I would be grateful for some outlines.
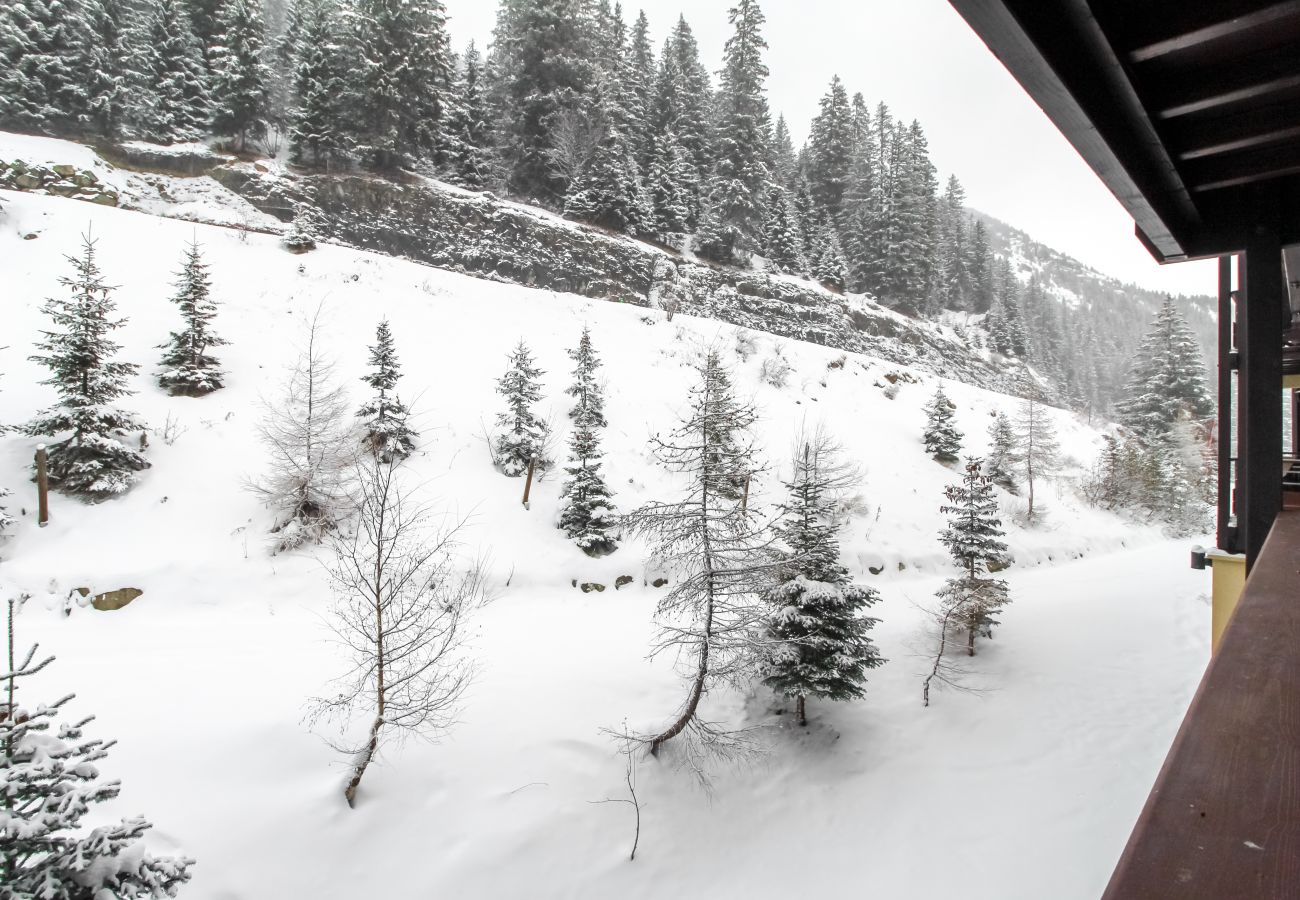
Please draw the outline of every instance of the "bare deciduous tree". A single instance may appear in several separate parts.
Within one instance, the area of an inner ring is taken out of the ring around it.
[[[474,669],[463,642],[465,620],[483,599],[482,565],[461,566],[459,537],[466,520],[434,520],[428,508],[414,501],[393,465],[367,458],[359,466],[357,475],[359,511],[352,533],[336,532],[330,541],[335,558],[329,576],[336,595],[332,625],[339,644],[348,651],[350,665],[337,680],[338,694],[313,702],[312,719],[333,718],[345,726],[360,715],[371,719],[365,739],[355,746],[335,746],[352,757],[344,794],[352,806],[360,781],[384,740],[414,736],[434,740],[452,724]]]

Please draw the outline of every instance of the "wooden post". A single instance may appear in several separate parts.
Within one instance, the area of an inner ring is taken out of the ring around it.
[[[1218,387],[1217,458],[1217,515],[1216,546],[1221,550],[1232,553],[1235,549],[1231,527],[1232,511],[1232,448],[1233,426],[1232,367],[1233,335],[1232,256],[1221,256],[1219,260],[1218,287]]]
[[[752,476],[752,474],[747,473],[744,484],[742,499],[742,512],[747,512],[747,506],[750,488],[750,483]]]
[[[530,459],[522,502],[525,508],[529,509],[529,498],[534,476],[535,466],[535,458]]]
[[[49,517],[48,493],[47,453],[46,444],[38,444],[35,457],[37,472],[38,500],[38,526],[43,527],[48,523]]]

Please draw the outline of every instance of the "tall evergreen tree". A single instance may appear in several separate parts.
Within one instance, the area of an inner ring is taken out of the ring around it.
[[[936,387],[936,392],[924,408],[927,416],[927,423],[923,433],[925,449],[935,460],[944,463],[956,462],[961,451],[963,434],[955,427],[953,420],[956,406],[947,396],[941,384]]]
[[[572,184],[565,205],[565,214],[632,235],[649,231],[652,214],[636,161],[636,127],[628,108],[636,99],[627,88],[627,67],[621,64],[616,71],[601,75],[596,88],[597,128],[599,135],[595,148]]]
[[[775,585],[764,594],[770,611],[766,631],[773,648],[765,668],[764,683],[779,694],[795,699],[798,724],[807,725],[806,700],[809,696],[841,701],[863,697],[867,671],[885,662],[867,634],[879,621],[861,613],[879,600],[876,591],[853,583],[839,558],[839,526],[835,513],[835,488],[845,480],[843,465],[835,458],[835,448],[823,433],[809,436],[795,456],[793,476],[784,483],[788,497],[780,506],[781,518],[774,531],[785,548]]]
[[[592,346],[589,329],[584,328],[578,347],[568,352],[575,364],[573,384],[565,391],[575,398],[569,414],[574,424],[569,441],[569,463],[566,467],[567,479],[562,490],[560,528],[589,556],[602,556],[617,549],[616,534],[618,519],[611,500],[611,494],[601,473],[600,430],[607,424],[603,414],[603,390],[595,375],[601,363]]]
[[[809,139],[808,177],[813,199],[832,221],[839,222],[845,194],[849,187],[851,165],[853,158],[853,113],[847,91],[837,74],[833,78],[827,93],[821,99],[819,112],[812,122]]]
[[[993,274],[993,258],[988,242],[987,231],[982,221],[975,219],[970,230],[970,238],[967,244],[966,270],[969,276],[971,291],[971,308],[976,313],[987,313],[992,305],[994,295]]]
[[[779,115],[774,130],[771,150],[772,154],[772,165],[771,169],[773,183],[789,193],[796,191],[799,163],[788,126],[783,115]]]
[[[472,190],[482,190],[487,186],[491,177],[491,137],[489,117],[484,91],[482,58],[472,41],[463,55],[455,87],[455,102],[448,114],[448,121],[444,137],[446,148],[444,166],[448,178],[455,183]]]
[[[211,109],[207,70],[191,27],[184,0],[150,0],[144,12],[144,33],[137,42],[138,52],[133,68],[139,82],[132,94],[129,116],[134,130],[150,140],[168,142],[193,140],[206,133],[211,117]]]
[[[324,166],[327,170],[348,161],[351,149],[348,95],[348,72],[347,41],[334,0],[304,0],[296,9],[301,36],[297,42],[293,76],[293,108],[290,114],[289,138],[291,159],[299,165]]]
[[[108,336],[125,322],[112,316],[116,307],[96,262],[95,241],[85,236],[81,257],[67,257],[75,275],[60,278],[60,284],[68,289],[70,297],[48,299],[43,308],[57,330],[43,332],[45,338],[36,344],[45,354],[30,357],[50,369],[52,377],[41,383],[55,387],[60,401],[26,425],[26,432],[32,436],[67,436],[48,445],[48,470],[50,485],[61,491],[100,500],[126,491],[134,481],[137,473],[150,465],[143,456],[122,442],[123,432],[143,427],[135,415],[112,406],[113,402],[132,393],[126,382],[138,366],[112,359],[121,347]]]
[[[265,59],[265,28],[260,0],[228,0],[221,16],[222,33],[220,46],[213,51],[212,67],[213,127],[216,132],[233,134],[237,137],[239,150],[245,150],[248,136],[258,139],[264,136],[269,108],[269,86],[271,74]]]
[[[950,617],[967,629],[967,654],[974,656],[976,635],[981,632],[991,636],[992,625],[999,624],[994,617],[1010,601],[1006,581],[989,577],[990,572],[1004,568],[1010,564],[1006,546],[990,479],[981,472],[981,460],[973,458],[968,460],[962,481],[944,489],[948,503],[940,509],[952,517],[940,537],[963,574],[946,582],[938,594],[945,610],[955,613]]]
[[[651,228],[660,236],[689,232],[696,205],[698,201],[698,185],[694,179],[696,171],[672,131],[657,136],[652,153],[652,160],[646,178],[651,212]]]
[[[638,168],[643,172],[649,171],[655,141],[649,124],[654,97],[656,61],[649,33],[650,25],[646,13],[641,9],[632,28],[628,50],[628,64],[626,72],[627,88],[634,102],[633,131],[632,136]]]
[[[713,95],[708,72],[700,61],[698,45],[691,28],[683,16],[679,18],[666,42],[661,55],[648,120],[653,145],[652,151],[661,171],[673,179],[672,189],[665,192],[679,199],[687,211],[685,231],[693,231],[699,226],[703,205],[704,178],[712,166],[710,142],[710,123]],[[665,144],[669,137],[683,155],[679,161]],[[662,219],[666,212],[656,207],[656,214]],[[652,180],[651,187],[657,191],[657,184]]]
[[[82,8],[88,40],[82,62],[87,96],[87,123],[92,131],[110,140],[115,140],[122,136],[128,104],[131,74],[128,63],[127,12],[119,0],[84,0]]]
[[[731,261],[740,253],[756,250],[760,246],[767,190],[770,180],[767,164],[771,122],[764,86],[768,71],[762,55],[767,46],[761,31],[765,18],[756,0],[738,0],[728,13],[733,32],[725,44],[714,141],[716,158],[709,180],[710,189],[708,203],[716,217],[716,230],[700,249],[717,261]]]
[[[397,382],[402,376],[389,324],[386,319],[378,323],[375,344],[371,346],[369,363],[372,370],[360,379],[374,391],[373,396],[362,405],[356,414],[362,421],[364,431],[363,440],[367,448],[381,463],[388,464],[403,460],[414,451],[417,434],[408,423],[409,411],[395,391]]]
[[[1204,418],[1213,413],[1213,406],[1206,384],[1204,361],[1195,337],[1171,298],[1167,297],[1143,339],[1131,363],[1124,395],[1117,405],[1118,419],[1151,441],[1159,438],[1181,416]]]
[[[0,5],[0,125],[27,131],[65,133],[76,129],[88,110],[87,87],[83,80],[89,35],[85,32],[83,19],[62,0],[23,0]]]
[[[544,456],[548,429],[547,423],[534,412],[533,407],[541,398],[540,376],[545,373],[536,366],[531,352],[522,339],[510,355],[507,371],[498,381],[498,392],[505,398],[507,409],[497,417],[497,426],[503,430],[496,436],[494,450],[497,464],[506,476],[517,477],[527,473],[531,461],[540,470],[550,466],[550,461]]]
[[[356,55],[352,58],[357,147],[370,165],[379,170],[392,170],[408,161],[429,158],[436,152],[451,84],[452,58],[446,27],[446,15],[443,0],[356,0],[354,8]]]
[[[196,241],[188,248],[176,286],[177,291],[172,300],[178,307],[185,324],[183,330],[172,333],[168,342],[161,347],[165,350],[161,362],[163,367],[158,376],[159,383],[173,395],[200,396],[222,388],[224,375],[217,359],[209,354],[209,349],[228,344],[211,328],[217,309],[210,296],[211,285],[207,265],[201,257],[199,246]]]
[[[189,27],[205,65],[210,71],[214,60],[216,49],[220,46],[223,32],[223,8],[228,0],[185,0],[184,5],[186,10]]]
[[[1012,423],[1005,413],[998,412],[988,431],[990,447],[984,472],[991,482],[1013,494],[1017,492],[1017,485],[1014,472],[1020,449]]]

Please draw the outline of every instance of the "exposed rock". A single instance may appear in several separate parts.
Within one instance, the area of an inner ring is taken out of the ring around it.
[[[661,577],[657,578],[651,582],[652,586],[656,588],[662,588],[668,584],[668,579]]]
[[[633,583],[633,577],[629,575],[624,575],[616,577],[615,588],[617,590],[624,586]]]
[[[76,184],[69,181],[59,181],[47,185],[47,189],[52,193],[59,196],[70,197],[78,193],[80,189]]]
[[[602,592],[607,588],[604,584],[588,582],[581,583],[580,589],[585,593],[589,593],[593,591],[598,592]]]
[[[113,163],[164,174],[186,177],[195,177],[209,174],[215,167],[233,161],[233,157],[222,155],[203,147],[181,148],[146,144],[139,142],[129,142],[122,145],[98,148],[101,156]]]
[[[128,587],[95,595],[92,599],[91,604],[95,609],[102,611],[114,611],[123,608],[144,592],[140,589]]]
[[[16,176],[13,181],[14,185],[18,188],[24,190],[31,190],[41,187],[42,181],[38,176],[24,172]]]
[[[99,179],[91,172],[87,171],[83,171],[72,176],[74,183],[81,187],[89,187],[97,184]]]
[[[56,164],[52,166],[54,173],[62,178],[70,178],[77,172],[74,166],[67,164]]]
[[[97,192],[89,197],[89,201],[100,205],[117,206],[119,202],[119,197],[115,192]]]

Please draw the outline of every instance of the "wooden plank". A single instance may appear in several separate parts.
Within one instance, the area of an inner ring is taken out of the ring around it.
[[[1133,50],[1128,55],[1130,60],[1136,63],[1145,62],[1159,57],[1216,42],[1238,35],[1246,31],[1270,27],[1300,14],[1300,0],[1286,0],[1271,6],[1170,37]]]
[[[1293,900],[1300,892],[1300,596],[1300,510],[1280,515],[1246,584],[1238,606],[1198,690],[1102,899],[1110,900]]]
[[[1229,357],[1233,348],[1232,325],[1233,321],[1232,280],[1232,256],[1221,256],[1218,262],[1218,358],[1217,372],[1218,394],[1217,431],[1217,492],[1216,547],[1230,553],[1241,552],[1234,544],[1234,534],[1231,528],[1232,506],[1232,368]]]

